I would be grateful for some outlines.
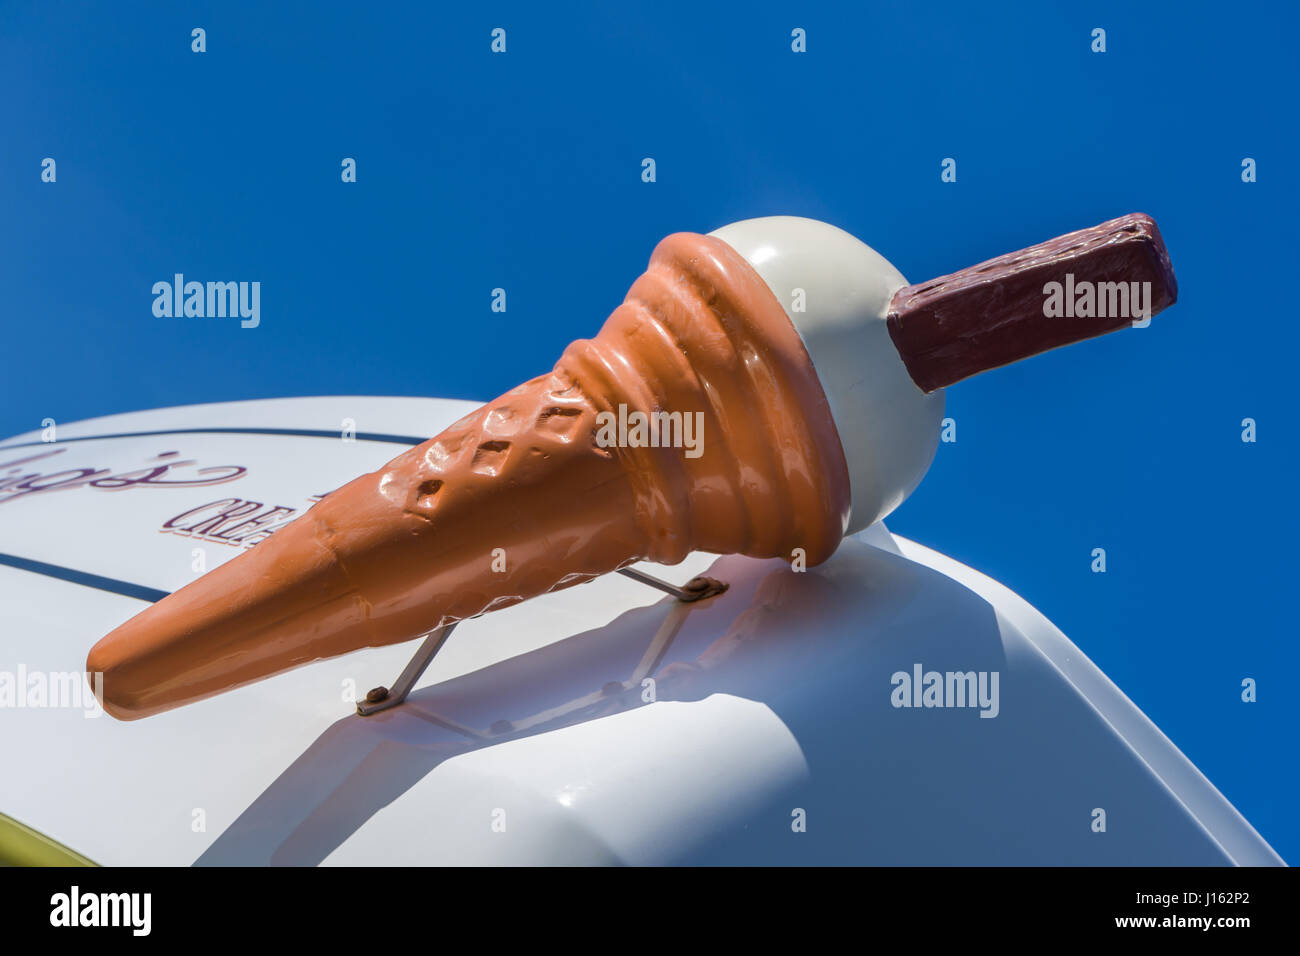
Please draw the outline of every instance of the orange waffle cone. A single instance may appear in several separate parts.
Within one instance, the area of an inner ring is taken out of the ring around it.
[[[94,645],[86,669],[104,674],[104,707],[120,719],[147,716],[317,659],[411,639],[440,626],[584,581],[643,559],[674,564],[694,550],[789,558],[800,548],[811,566],[829,557],[841,539],[849,513],[849,476],[827,402],[803,344],[773,294],[743,258],[720,239],[685,233],[661,241],[649,266],[594,340],[573,342],[551,373],[521,385],[380,469],[337,490],[278,533],[141,613]],[[698,457],[681,447],[625,447],[602,444],[622,412],[701,414]]]

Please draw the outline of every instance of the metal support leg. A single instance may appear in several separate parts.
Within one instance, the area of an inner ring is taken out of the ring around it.
[[[391,688],[379,687],[368,692],[364,700],[357,703],[357,713],[364,717],[400,705],[405,699],[455,629],[458,621],[430,632]]]
[[[663,591],[684,602],[689,603],[720,594],[729,588],[727,584],[706,576],[697,576],[680,587],[632,568],[621,568],[619,573],[639,582]]]
[[[401,705],[452,633],[459,622],[454,622],[428,634],[421,645],[391,688],[378,687],[368,692],[364,700],[357,704],[357,714],[367,716]],[[706,576],[697,576],[680,587],[631,568],[623,568],[618,572],[632,579],[670,594],[683,603],[689,603],[720,594],[729,588],[727,584]],[[676,631],[676,627],[666,630],[667,640],[656,639],[651,650],[658,648],[660,658]],[[675,626],[680,627],[680,619]]]

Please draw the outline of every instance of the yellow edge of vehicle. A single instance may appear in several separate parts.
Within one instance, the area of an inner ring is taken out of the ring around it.
[[[0,866],[97,866],[94,862],[12,818],[0,812]]]

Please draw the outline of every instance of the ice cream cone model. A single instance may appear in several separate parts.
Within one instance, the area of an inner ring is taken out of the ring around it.
[[[680,232],[661,241],[645,271],[594,339],[572,343],[550,373],[523,384],[385,465],[330,494],[298,520],[123,624],[91,648],[86,670],[103,675],[104,708],[123,720],[151,715],[324,657],[413,639],[436,628],[582,582],[644,559],[672,565],[694,550],[802,560],[810,567],[830,557],[843,537],[887,515],[916,487],[934,455],[943,408],[942,387],[973,373],[1125,325],[1133,318],[1044,315],[1044,289],[1050,282],[1147,283],[1149,314],[1173,302],[1176,293],[1167,255],[1151,219],[1133,215],[913,287],[887,261],[850,235],[824,223],[786,217],[745,221],[707,236]]]

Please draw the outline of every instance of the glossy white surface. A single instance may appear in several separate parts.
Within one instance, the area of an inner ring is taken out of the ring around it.
[[[725,694],[713,694],[700,701],[663,701],[547,733],[473,750],[445,762],[371,817],[324,861],[331,865],[503,864],[507,865],[631,863],[660,866],[686,859],[733,830],[736,822],[754,818],[808,777],[808,768],[796,739],[775,713],[764,704]],[[424,818],[418,834],[408,832],[415,816]]]
[[[658,575],[681,581],[705,570],[731,583],[728,593],[697,605],[680,605],[616,575],[463,623],[405,705],[373,718],[356,717],[342,691],[390,683],[414,650],[413,644],[368,650],[316,664],[174,711],[127,724],[69,709],[0,709],[0,809],[105,864],[527,863],[1272,864],[1281,862],[1254,830],[1158,729],[1049,621],[1002,585],[877,525],[852,537],[823,565],[799,575],[780,562],[697,554]],[[347,417],[362,431],[431,434],[466,413],[469,402],[338,397],[162,409],[65,426],[58,467],[132,468],[168,449],[206,465],[243,464],[247,474],[217,487],[76,488],[0,502],[0,552],[171,591],[191,579],[194,539],[159,532],[167,518],[210,499],[231,497],[292,506],[394,456],[401,445],[330,437],[201,433],[66,441],[74,436],[206,427],[335,429]],[[0,670],[79,671],[91,643],[144,606],[139,600],[0,564]],[[999,672],[1001,705],[995,720],[968,709],[897,709],[890,705],[891,675],[918,662],[931,669]],[[612,681],[627,680],[668,624],[678,626],[655,673],[657,701],[603,694]],[[493,731],[504,720],[521,729],[539,714],[544,720],[524,737]],[[1098,805],[1108,810],[1108,833],[1092,833],[1090,813]],[[205,544],[209,566],[238,552],[229,546]],[[799,809],[807,815],[806,833],[790,828]],[[0,447],[0,467],[21,453]]]
[[[828,398],[848,463],[853,506],[848,533],[858,532],[891,513],[913,491],[934,459],[944,407],[943,389],[925,395],[910,378],[890,338],[885,319],[892,294],[908,283],[898,271],[874,250],[845,231],[823,222],[799,217],[777,216],[735,222],[710,234],[726,241],[750,262],[781,303],[804,342]],[[803,311],[796,310],[796,289],[803,290]]]

